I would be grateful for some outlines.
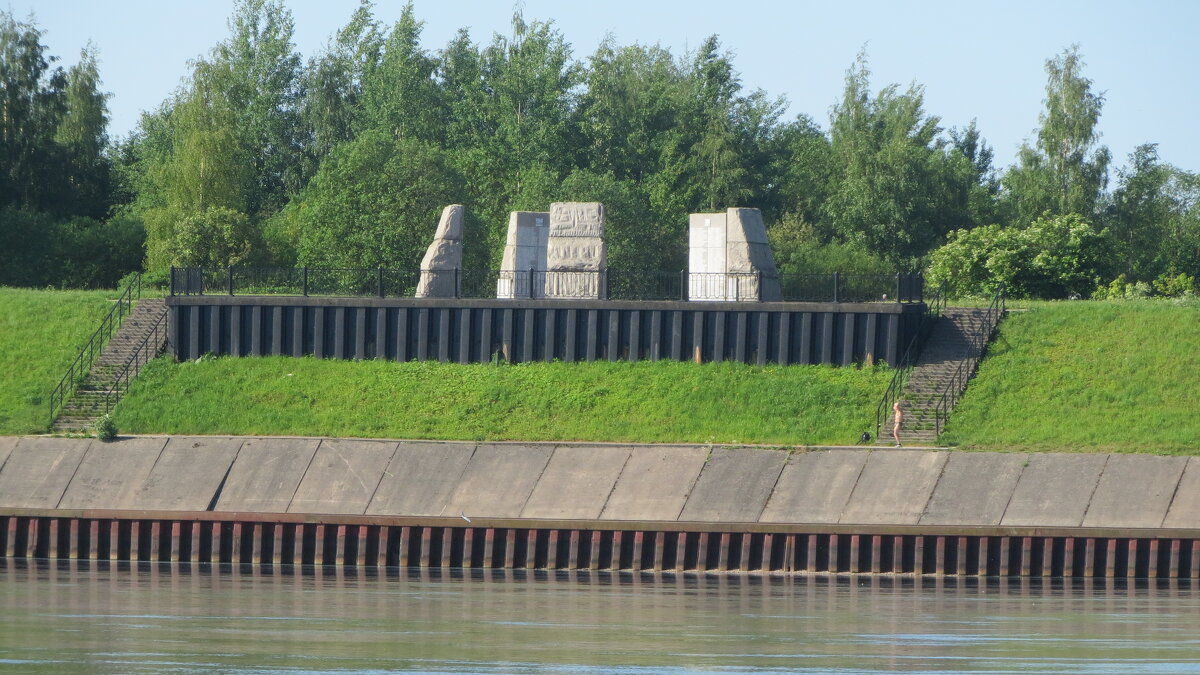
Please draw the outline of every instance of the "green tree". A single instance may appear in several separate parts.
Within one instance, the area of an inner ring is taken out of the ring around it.
[[[1110,155],[1106,146],[1098,145],[1099,133],[1097,127],[1104,101],[1104,94],[1092,91],[1092,80],[1082,76],[1084,64],[1075,45],[1046,62],[1047,77],[1045,107],[1039,118],[1040,122],[1034,146],[1024,145],[1018,155],[1018,163],[1003,179],[1006,206],[1012,222],[1023,226],[1046,212],[1057,214],[1079,213],[1089,218],[1097,213],[1102,193],[1106,186]]]
[[[81,51],[79,62],[68,70],[64,95],[65,111],[55,133],[55,142],[65,150],[69,164],[67,169],[68,195],[72,204],[71,213],[99,218],[106,216],[110,205],[110,180],[111,164],[105,153],[108,143],[107,128],[108,118],[107,101],[109,94],[100,91],[100,80],[95,49],[90,46]]]
[[[363,126],[362,112],[363,92],[367,75],[377,67],[383,48],[383,38],[378,24],[374,19],[369,0],[362,0],[348,22],[319,56],[310,61],[302,76],[304,95],[302,106],[302,117],[308,134],[307,151],[314,166],[339,144],[353,139]]]
[[[454,202],[463,189],[462,181],[447,163],[442,152],[432,145],[415,139],[397,138],[384,130],[367,130],[353,141],[338,146],[289,209],[295,221],[299,239],[298,257],[302,265],[351,268],[380,267],[415,270],[434,233],[443,207]]]

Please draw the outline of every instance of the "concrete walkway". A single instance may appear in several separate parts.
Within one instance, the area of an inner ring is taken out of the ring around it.
[[[502,518],[704,522],[1067,527],[1200,528],[1200,458],[1141,455],[979,453],[903,449],[784,450],[738,447],[549,443],[492,443],[236,437],[129,437],[110,444],[86,439],[0,436],[0,508],[156,510]]]

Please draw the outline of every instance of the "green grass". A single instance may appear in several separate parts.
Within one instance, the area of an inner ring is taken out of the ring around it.
[[[0,388],[0,436],[44,432],[48,425],[47,396],[63,375],[85,342],[111,307],[115,291],[67,291],[0,288],[0,371],[4,384]]]
[[[122,433],[297,435],[480,440],[570,440],[640,442],[743,443],[788,445],[853,443],[873,423],[874,408],[892,373],[887,368],[862,369],[815,366],[759,367],[728,363],[699,365],[688,363],[538,363],[518,365],[464,365],[427,362],[394,363],[264,357],[260,358],[213,358],[187,363],[153,361],[113,413]]]
[[[970,449],[1001,450],[1200,454],[1200,302],[1194,301],[1080,301],[1031,304],[1027,311],[1011,313],[1001,326],[1000,332],[940,440]]]

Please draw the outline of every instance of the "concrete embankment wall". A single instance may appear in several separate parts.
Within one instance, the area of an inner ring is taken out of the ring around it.
[[[760,364],[846,364],[879,359],[894,364],[912,338],[928,308],[922,303],[856,303],[638,302],[620,301],[387,299],[306,297],[177,296],[169,298],[169,342],[176,358],[189,359],[208,353],[239,356],[282,355],[348,359],[429,360],[465,363],[488,362],[497,352],[512,362],[620,360],[733,361]]]
[[[12,557],[516,568],[730,570],[1072,576],[1160,576],[1200,578],[1200,457],[980,453],[886,449],[789,451],[740,447],[408,442],[334,439],[139,437],[108,444],[84,439],[0,438],[0,553]]]
[[[1135,455],[984,453],[887,449],[790,451],[747,447],[517,443],[413,442],[331,439],[184,437],[134,437],[107,443],[85,439],[0,437],[0,508],[200,511],[393,516],[467,516],[472,518],[997,527],[1200,528],[1200,458]]]

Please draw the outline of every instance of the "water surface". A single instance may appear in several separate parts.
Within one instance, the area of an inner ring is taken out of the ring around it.
[[[827,672],[849,673],[894,670],[940,673],[1200,673],[1200,595],[1190,582],[1053,582],[1037,580],[945,580],[859,576],[727,576],[562,572],[410,572],[178,564],[0,562],[0,666],[21,671],[166,672],[389,670],[492,673]]]

